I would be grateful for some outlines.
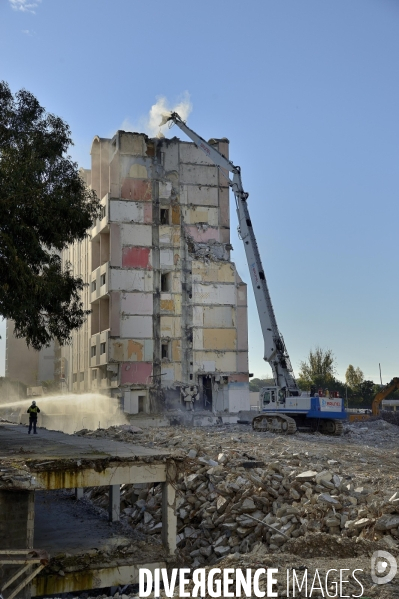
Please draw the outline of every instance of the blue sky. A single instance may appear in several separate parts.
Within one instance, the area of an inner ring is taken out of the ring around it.
[[[379,380],[378,366],[381,362],[383,383],[399,375],[398,261],[399,103],[399,3],[395,0],[228,0],[192,2],[181,0],[101,0],[56,0],[0,0],[0,78],[8,82],[13,92],[23,87],[35,94],[44,107],[69,122],[75,144],[70,153],[82,167],[90,167],[90,146],[94,135],[111,136],[126,120],[134,124],[144,119],[159,96],[165,96],[172,105],[188,92],[193,108],[187,123],[203,137],[229,137],[232,162],[241,166],[244,186],[250,194],[249,205],[279,326],[286,342],[296,374],[300,363],[315,345],[334,350],[340,379],[350,363],[361,368],[367,378]],[[261,377],[271,372],[263,360],[263,347],[255,304],[249,288],[250,371]],[[232,202],[232,230],[233,258],[243,279],[249,282],[244,254],[236,234],[236,221]],[[4,367],[4,333],[0,369]]]

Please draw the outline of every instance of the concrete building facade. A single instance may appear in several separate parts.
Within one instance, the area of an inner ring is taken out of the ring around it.
[[[28,386],[40,385],[41,381],[47,381],[54,380],[55,376],[54,366],[55,368],[55,345],[53,341],[47,348],[37,351],[27,346],[25,338],[16,338],[13,333],[14,329],[14,322],[11,320],[7,320],[6,327],[6,347],[5,376],[12,380],[21,382]]]
[[[93,311],[84,327],[73,335],[72,345],[61,349],[60,371],[71,391],[80,392],[95,390],[120,397],[127,413],[149,413],[176,408],[199,409],[217,412],[235,412],[249,408],[248,372],[247,290],[230,259],[229,189],[226,180],[209,159],[192,143],[183,142],[178,139],[151,139],[143,134],[119,132],[111,139],[95,138],[92,145],[92,168],[81,172],[87,183],[101,199],[102,213],[91,233],[91,238],[69,248],[63,255],[63,260],[72,264],[75,274],[80,274],[89,284],[83,295],[84,306]],[[224,155],[228,155],[228,139],[211,141]]]

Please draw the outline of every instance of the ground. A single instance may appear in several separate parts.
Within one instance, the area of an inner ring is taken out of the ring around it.
[[[378,597],[385,599],[399,597],[399,574],[389,584],[381,585],[371,579],[371,557],[377,551],[387,551],[394,557],[399,557],[399,482],[398,477],[399,427],[381,420],[346,425],[342,438],[301,432],[291,436],[254,432],[249,425],[226,425],[196,428],[178,426],[142,429],[133,424],[76,433],[83,438],[69,437],[69,445],[86,447],[94,438],[108,448],[111,439],[153,450],[153,454],[165,454],[178,458],[179,476],[175,482],[178,542],[175,562],[169,562],[169,567],[211,570],[278,568],[278,597]],[[161,549],[160,532],[162,525],[161,486],[153,483],[121,486],[121,523],[109,525],[106,521],[107,487],[85,488],[84,500],[74,501],[71,491],[66,492],[36,493],[36,545],[47,546],[47,535],[60,535],[48,569],[55,574],[77,567],[77,560],[86,560],[88,565],[113,559],[123,560],[134,554],[148,555]],[[300,582],[307,571],[307,584],[294,595],[292,587],[293,569]],[[139,589],[125,588],[125,597],[136,594]],[[287,595],[287,571],[291,592]],[[109,588],[101,592],[103,597],[109,596]],[[342,588],[335,586],[341,575]],[[43,430],[43,437],[53,433]],[[261,575],[261,588],[265,578]]]
[[[177,427],[139,430],[125,426],[91,432],[81,431],[82,436],[109,437],[153,448],[166,448],[186,457],[185,472],[178,482],[178,567],[204,568],[279,568],[278,596],[286,597],[286,575],[293,567],[299,577],[308,569],[308,594],[296,592],[296,596],[320,597],[325,596],[399,597],[399,576],[386,585],[375,584],[371,579],[370,559],[375,550],[385,550],[398,557],[399,522],[398,491],[399,428],[380,420],[345,426],[344,435],[339,438],[313,433],[299,433],[289,436],[253,432],[249,425],[230,425],[208,428],[191,428]],[[156,487],[148,489],[135,489],[136,496],[125,503],[125,521],[145,533],[151,534],[159,519]],[[325,573],[330,569],[343,570],[342,578],[349,574],[349,581],[334,595],[334,571],[325,585]],[[275,532],[251,520],[251,516],[268,521]],[[317,591],[317,578],[311,593],[312,580],[319,574],[322,587]],[[363,587],[351,576],[355,569],[362,569],[356,575]],[[106,501],[100,494],[93,501]],[[277,533],[285,530],[288,540]]]

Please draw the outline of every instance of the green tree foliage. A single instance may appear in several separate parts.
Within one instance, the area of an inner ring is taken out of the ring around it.
[[[0,81],[0,315],[14,320],[16,337],[26,337],[27,344],[38,350],[55,338],[62,344],[68,340],[72,330],[77,329],[82,325],[88,312],[84,310],[80,297],[85,282],[78,276],[74,277],[69,264],[63,271],[59,254],[69,244],[83,239],[99,214],[99,202],[94,192],[87,189],[79,175],[77,166],[66,153],[72,142],[68,125],[58,117],[47,113],[32,94],[25,90],[21,90],[13,96],[7,84]]]
[[[370,408],[375,395],[380,390],[380,386],[375,384],[372,380],[363,380],[361,383],[351,388],[347,383],[346,389],[347,391],[349,407]]]
[[[399,399],[399,389],[396,389],[389,394],[386,399]],[[389,385],[394,381],[390,381],[391,382],[387,384]],[[380,388],[378,385],[378,390],[379,392]]]
[[[364,381],[364,377],[363,373],[359,367],[355,368],[350,364],[346,371],[345,377],[347,385],[354,391],[358,390],[360,386]]]
[[[370,404],[375,394],[373,381],[365,381],[363,373],[359,367],[354,368],[354,366],[350,364],[346,370],[345,377],[347,388],[346,392],[348,396],[349,404],[352,407],[364,407],[364,404]]]
[[[266,379],[252,378],[249,384],[249,390],[252,392],[256,392],[260,391],[260,389],[266,386],[274,386],[274,383],[275,384],[273,379]]]
[[[379,388],[373,381],[365,380],[362,372],[359,367],[355,368],[350,364],[345,374],[346,384],[336,379],[335,375],[336,371],[335,360],[332,350],[324,350],[317,346],[316,349],[310,351],[307,359],[301,362],[299,375],[297,379],[300,389],[309,391],[312,385],[318,390],[319,389],[339,392],[340,397],[348,399],[349,407],[370,407],[373,399]]]
[[[360,396],[362,403],[371,404],[374,397],[378,391],[378,386],[375,385],[373,381],[367,380],[362,381],[358,388],[358,395]]]
[[[300,362],[300,370],[298,378],[299,387],[303,390],[310,390],[311,386],[314,385],[319,388],[332,390],[335,382],[336,382],[335,377],[335,358],[331,349],[325,350],[317,346],[314,350],[310,350],[307,359]]]

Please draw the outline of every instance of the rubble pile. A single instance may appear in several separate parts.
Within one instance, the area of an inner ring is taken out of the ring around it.
[[[214,580],[223,580],[223,573],[229,568],[229,576],[233,582],[230,588],[235,589],[236,573],[237,569],[246,572],[248,568],[253,572],[260,568],[272,568],[278,571],[273,574],[276,581],[272,591],[278,592],[278,597],[357,597],[385,599],[392,599],[398,596],[399,587],[395,584],[390,584],[382,587],[374,583],[370,575],[370,557],[354,557],[356,552],[344,559],[340,558],[339,554],[332,559],[320,557],[308,559],[304,562],[297,559],[295,555],[288,553],[269,554],[265,545],[258,543],[251,552],[243,555],[237,553],[229,555],[219,560],[217,567],[222,573],[215,575]],[[259,587],[268,597],[267,581],[267,573],[260,574]],[[293,591],[292,574],[294,569],[301,584],[296,586]],[[345,569],[344,582],[339,586],[339,568]],[[348,574],[356,569],[356,581]],[[192,592],[194,585],[192,581],[188,584],[188,590]],[[213,566],[205,566],[207,576]],[[346,544],[354,547],[354,543],[348,540]],[[203,599],[210,599],[210,594],[206,593]],[[316,580],[315,589],[312,589],[312,581]],[[161,592],[161,599],[166,597],[165,592]],[[317,536],[326,537],[320,533],[313,533]],[[306,569],[308,575],[302,580]],[[175,591],[174,598],[180,597]],[[339,546],[339,538],[335,544]]]
[[[368,438],[364,423],[348,426],[348,433],[339,439],[315,434],[297,434],[291,437],[277,437],[269,433],[256,433],[246,426],[226,426],[219,429],[163,429],[131,432],[128,426],[93,432],[95,436],[105,436],[149,446],[166,447],[186,456],[179,466],[180,476],[176,483],[177,540],[180,557],[193,568],[214,564],[230,554],[248,554],[261,543],[271,553],[298,553],[300,547],[309,556],[338,555],[335,542],[338,537],[342,551],[356,555],[355,547],[364,554],[369,554],[375,544],[395,553],[399,539],[399,489],[394,471],[391,477],[381,467],[382,457],[375,448],[381,442],[397,447],[396,438],[391,437],[391,427],[397,431],[397,427],[381,421],[367,424]],[[128,485],[122,491],[122,515],[131,526],[147,535],[155,535],[161,531],[161,486],[152,485]],[[108,502],[103,489],[88,490],[89,498],[106,508]],[[350,436],[366,447],[359,454],[351,448]],[[398,454],[392,456],[396,466]]]
[[[324,469],[321,464],[314,465],[314,470],[301,471],[299,467],[293,468],[292,462],[299,462],[298,458],[282,459],[270,463],[265,467],[250,468],[238,465],[228,459],[227,454],[221,454],[217,465],[211,460],[205,465],[201,459],[190,474],[185,474],[177,484],[178,546],[194,568],[204,564],[214,564],[219,558],[231,553],[249,553],[261,540],[273,552],[285,550],[284,545],[291,539],[296,539],[309,533],[320,532],[352,538],[382,540],[387,548],[395,548],[399,534],[399,492],[387,500],[378,492],[366,487],[356,487],[342,476],[341,468],[336,464],[328,464],[330,469]],[[146,498],[140,499],[130,516],[133,524],[151,534],[161,528],[160,517],[160,496],[151,489]],[[323,556],[323,546],[327,551],[329,546],[324,543],[322,548],[314,547],[309,550]]]
[[[374,418],[369,421],[359,422],[355,422],[346,426],[344,432],[346,439],[350,442],[355,442],[366,443],[375,447],[382,446],[389,444],[394,444],[399,434],[399,430],[397,425],[399,422],[394,412],[392,412],[380,419]],[[393,416],[389,416],[389,414],[393,414]]]
[[[385,411],[381,411],[381,418],[385,421],[389,423],[394,425],[399,426],[399,411],[393,411],[383,410]]]

